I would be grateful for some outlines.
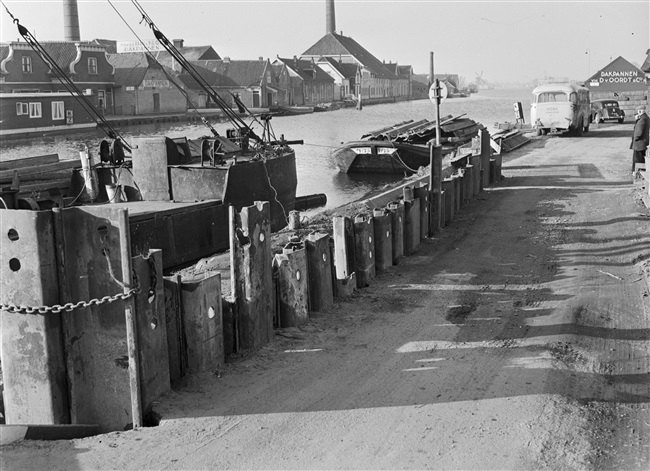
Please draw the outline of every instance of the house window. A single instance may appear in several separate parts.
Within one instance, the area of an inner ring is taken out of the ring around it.
[[[28,103],[22,103],[18,102],[20,103],[16,103],[16,114],[19,116],[24,115],[28,115],[29,113],[29,108]]]
[[[25,75],[26,74],[32,73],[32,66],[31,57],[27,56],[22,56],[21,63],[22,61],[22,71]]]
[[[106,107],[106,92],[103,90],[99,90],[97,91],[98,101],[98,105],[99,109],[103,112]]]
[[[92,75],[96,75],[98,73],[97,66],[97,59],[94,57],[89,57],[88,60],[88,73]]]
[[[32,118],[41,118],[42,116],[42,107],[40,102],[36,103],[29,103],[29,117]]]
[[[64,102],[60,101],[56,101],[58,102],[52,102],[52,119],[55,120],[63,120],[65,116],[64,115]]]

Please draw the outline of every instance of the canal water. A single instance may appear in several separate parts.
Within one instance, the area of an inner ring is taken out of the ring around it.
[[[435,108],[428,99],[390,104],[364,106],[361,111],[350,108],[298,116],[274,117],[271,123],[277,137],[283,134],[287,140],[304,140],[304,145],[295,145],[298,180],[297,196],[324,192],[329,200],[326,208],[333,208],[358,199],[402,178],[398,176],[349,175],[340,173],[331,156],[332,150],[342,143],[358,139],[367,132],[408,120],[435,119]],[[441,106],[441,116],[458,116],[464,114],[469,118],[481,123],[490,131],[494,131],[495,122],[515,121],[513,104],[518,101],[522,102],[526,120],[530,106],[530,89],[483,90],[466,98],[449,98]],[[98,149],[98,140],[104,136],[99,131],[89,131],[84,133],[0,140],[0,160],[4,160],[56,153],[63,159],[76,159],[85,144],[91,149]],[[128,141],[131,136],[154,135],[194,138],[210,134],[203,124],[159,123],[121,128],[120,131]],[[217,132],[224,133],[228,123],[214,123]]]

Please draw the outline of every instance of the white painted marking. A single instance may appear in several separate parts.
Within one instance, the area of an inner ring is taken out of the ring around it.
[[[419,367],[415,368],[412,368],[401,370],[405,372],[424,371],[438,369],[438,367]]]
[[[316,352],[323,351],[323,349],[298,349],[296,350],[285,350],[284,353],[299,353]]]
[[[441,291],[526,291],[531,289],[530,285],[509,285],[505,284],[491,285],[460,285],[424,284],[404,284],[402,285],[389,285],[390,288],[405,290]]]
[[[434,362],[446,360],[446,358],[430,358],[426,359],[422,359],[416,360],[416,363],[421,363]]]

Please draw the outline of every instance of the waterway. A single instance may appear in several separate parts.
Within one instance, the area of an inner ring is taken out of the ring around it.
[[[333,208],[358,199],[399,179],[399,176],[377,176],[349,175],[340,173],[331,156],[332,150],[342,143],[358,139],[367,132],[407,120],[435,119],[435,107],[428,99],[390,104],[364,106],[361,111],[351,108],[299,116],[274,117],[271,123],[277,136],[283,134],[287,140],[304,139],[304,145],[295,145],[298,180],[297,195],[323,193],[327,195],[328,201],[326,208]],[[463,115],[481,123],[492,132],[496,122],[515,121],[514,102],[521,101],[527,120],[530,107],[530,89],[499,89],[495,90],[484,90],[465,98],[449,98],[441,106],[440,115]],[[58,153],[61,159],[77,159],[85,144],[91,149],[98,149],[99,131],[89,131],[84,133],[2,140],[0,144],[0,160]],[[120,129],[126,140],[133,136],[160,135],[194,138],[209,134],[203,124],[157,123]],[[214,127],[221,133],[228,127],[228,123],[215,123]]]

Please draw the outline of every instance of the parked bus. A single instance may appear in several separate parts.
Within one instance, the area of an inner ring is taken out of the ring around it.
[[[576,136],[580,136],[589,130],[590,105],[589,90],[585,87],[568,83],[542,84],[532,91],[531,112],[531,123],[537,130],[538,136],[552,132],[570,132]]]

